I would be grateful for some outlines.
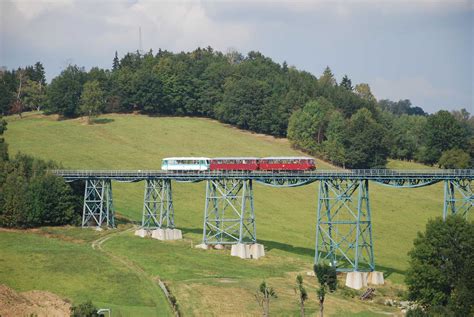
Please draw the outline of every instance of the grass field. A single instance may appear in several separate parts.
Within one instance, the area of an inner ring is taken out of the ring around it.
[[[256,185],[254,192],[258,240],[266,246],[267,256],[257,261],[247,261],[230,257],[227,251],[204,251],[191,248],[191,243],[200,243],[204,202],[204,184],[172,184],[176,224],[184,233],[185,241],[164,243],[156,240],[136,238],[127,233],[110,239],[103,244],[104,252],[93,250],[87,242],[93,241],[98,233],[92,230],[68,229],[53,229],[48,236],[32,232],[24,233],[0,232],[0,258],[9,259],[7,269],[0,268],[0,280],[12,287],[21,290],[38,288],[50,290],[74,300],[82,300],[88,296],[99,303],[113,307],[124,315],[129,315],[132,303],[146,315],[154,315],[153,307],[163,307],[163,297],[150,297],[148,285],[140,289],[139,278],[107,257],[106,251],[123,257],[137,265],[151,276],[158,276],[168,284],[176,296],[185,315],[258,314],[258,307],[252,295],[261,280],[265,279],[276,288],[280,296],[272,305],[272,309],[282,315],[294,315],[297,311],[296,298],[293,289],[293,282],[297,273],[311,270],[314,253],[315,215],[317,196],[317,184],[292,189],[278,189]],[[11,153],[22,152],[61,162],[65,168],[96,169],[159,169],[162,157],[170,156],[247,156],[299,155],[286,140],[245,132],[208,119],[190,118],[149,117],[138,115],[109,115],[101,117],[101,124],[86,125],[82,119],[57,121],[55,117],[29,113],[25,118],[9,117],[6,137]],[[423,230],[428,219],[442,215],[443,188],[439,185],[416,189],[396,189],[372,184],[370,193],[373,221],[374,248],[377,268],[385,272],[390,286],[380,292],[395,292],[400,288],[407,265],[407,254],[418,231]],[[144,183],[127,184],[113,183],[114,204],[118,213],[133,220],[139,220],[141,216]],[[361,316],[371,316],[383,310],[390,313],[393,309],[373,303],[367,304],[356,299],[350,300],[342,292],[328,297],[327,314],[344,316],[352,312],[359,312]],[[317,310],[314,279],[307,278],[311,291],[308,306],[310,313]],[[389,168],[424,168],[420,165],[407,162],[389,161]],[[92,260],[106,266],[108,275],[89,271]],[[35,275],[42,277],[32,283],[29,275],[22,274],[29,269],[29,257],[35,265]],[[56,277],[51,269],[68,261],[74,264],[64,266],[64,274]],[[48,284],[53,278],[60,278],[64,286]],[[318,160],[318,169],[334,168],[328,164]],[[134,298],[126,295],[137,286]],[[113,282],[124,273],[123,283]],[[68,279],[68,271],[80,277]],[[98,292],[100,296],[91,295],[104,288],[110,291]]]

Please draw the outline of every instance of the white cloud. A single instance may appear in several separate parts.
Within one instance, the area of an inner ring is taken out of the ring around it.
[[[0,36],[13,38],[18,42],[29,43],[37,49],[42,50],[66,50],[73,47],[80,52],[91,54],[99,54],[108,49],[113,50],[117,49],[132,50],[138,48],[138,28],[142,27],[144,49],[161,47],[172,50],[186,50],[209,45],[225,51],[229,44],[238,48],[246,45],[252,34],[252,26],[237,22],[227,23],[220,21],[214,21],[207,13],[201,2],[194,1],[188,2],[167,2],[145,1],[141,0],[131,4],[124,2],[106,2],[74,1],[32,2],[24,1],[16,2],[3,6],[6,11],[2,24],[6,26]]]
[[[44,1],[24,0],[14,1],[13,3],[17,9],[26,20],[31,20],[37,17],[46,11],[53,10],[57,8],[62,8],[70,6],[73,4],[73,0],[64,0]]]

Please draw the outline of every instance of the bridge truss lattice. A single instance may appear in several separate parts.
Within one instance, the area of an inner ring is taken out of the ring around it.
[[[371,271],[375,269],[369,189],[369,181],[387,186],[401,188],[416,188],[430,185],[440,182],[444,182],[444,200],[443,217],[453,214],[459,214],[467,218],[474,203],[473,184],[474,170],[397,171],[391,170],[360,170],[326,171],[322,170],[301,173],[245,172],[209,172],[173,173],[161,171],[68,171],[62,170],[53,172],[67,181],[83,180],[85,184],[84,205],[82,226],[115,227],[112,199],[111,181],[128,182],[145,181],[145,187],[142,222],[142,228],[149,230],[160,228],[175,228],[171,181],[184,182],[195,182],[206,181],[206,196],[204,213],[203,244],[224,244],[253,243],[257,242],[255,212],[253,202],[253,182],[274,187],[293,187],[302,186],[315,182],[319,182],[316,228],[315,263],[328,262],[337,267],[339,271]]]
[[[104,226],[115,228],[115,221],[112,197],[112,189],[111,180],[101,179],[89,179],[85,181],[85,188],[83,208],[82,227],[95,226],[99,228]]]
[[[252,180],[224,179],[217,179],[206,181],[206,199],[204,215],[203,236],[203,244],[224,244],[247,243],[256,243],[256,231],[253,198]]]
[[[146,179],[145,183],[144,200],[142,216],[142,228],[150,230],[161,228],[163,227],[173,229],[175,228],[174,219],[174,211],[172,197],[171,180]]]

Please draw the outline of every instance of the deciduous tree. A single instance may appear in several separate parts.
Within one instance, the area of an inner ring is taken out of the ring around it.
[[[359,83],[361,84],[357,84],[354,89],[355,93],[363,99],[364,99],[371,102],[376,102],[376,99],[372,93],[370,87],[367,83]]]
[[[23,91],[23,103],[26,109],[31,110],[35,110],[39,111],[44,106],[46,102],[46,98],[45,87],[39,82],[28,79],[25,84]]]
[[[441,305],[447,308],[456,316],[468,316],[474,312],[474,294],[472,290],[474,286],[474,224],[459,216],[450,216],[444,221],[440,218],[429,220],[424,233],[419,233],[415,240],[413,249],[409,252],[410,260],[410,266],[405,279],[409,289],[409,298],[419,302],[429,310]]]
[[[429,116],[427,122],[425,132],[425,143],[427,151],[423,160],[425,163],[432,164],[438,162],[441,156],[444,151],[456,148],[463,149],[467,148],[468,143],[467,136],[467,132],[454,117],[452,114],[447,111],[442,110],[433,115]]]
[[[86,75],[83,69],[75,65],[69,65],[66,69],[61,72],[61,74],[53,79],[47,91],[47,107],[45,110],[49,113],[56,113],[66,117],[73,117],[79,114],[79,103],[84,83],[86,79]]]
[[[439,166],[446,169],[466,169],[471,167],[471,159],[470,154],[460,149],[451,149],[443,152],[438,162]]]
[[[81,96],[80,103],[80,112],[88,117],[88,122],[91,123],[91,118],[96,116],[102,112],[105,104],[104,95],[98,81],[94,80],[95,81],[89,81],[85,83]]]
[[[334,106],[322,96],[314,101],[309,102],[300,110],[295,111],[289,121],[288,132],[288,137],[294,146],[313,154],[322,153],[322,144],[327,138],[327,129],[330,122],[330,118],[331,114],[334,110]]]
[[[389,153],[388,142],[386,138],[386,131],[382,125],[376,122],[369,110],[365,109],[362,109],[352,116],[347,125],[345,130],[344,145],[346,152],[347,166],[351,168],[379,168],[385,166],[387,158]]]

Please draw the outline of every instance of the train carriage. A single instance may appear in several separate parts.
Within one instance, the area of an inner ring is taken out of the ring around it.
[[[208,171],[209,169],[211,159],[206,157],[172,157],[168,158],[164,158],[162,161],[162,165],[161,169],[165,171]]]
[[[162,170],[167,171],[195,171],[255,171],[259,170],[264,171],[308,171],[313,170],[316,168],[314,159],[309,157],[268,157],[264,158],[250,157],[222,157],[218,158],[196,157],[171,157],[163,159],[162,164]]]
[[[210,171],[218,171],[220,170],[225,171],[253,171],[258,170],[258,158],[254,157],[223,157],[219,158],[212,158],[210,162]]]
[[[316,168],[314,159],[309,157],[268,157],[259,159],[259,170],[278,171],[302,171],[313,170]]]

